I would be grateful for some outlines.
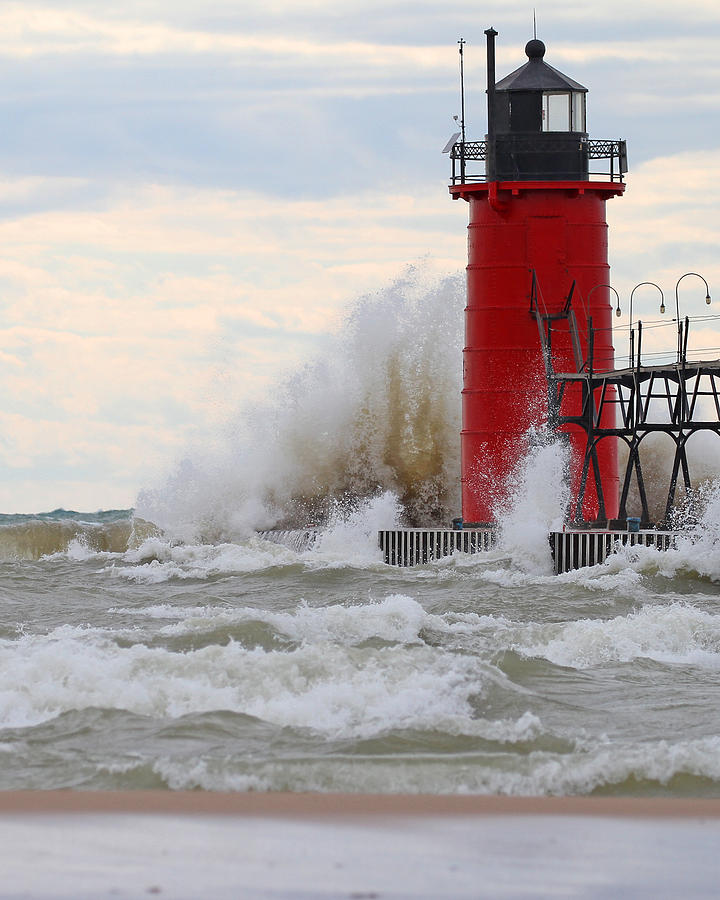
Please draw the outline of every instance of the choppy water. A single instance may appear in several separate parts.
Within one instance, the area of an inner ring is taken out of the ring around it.
[[[392,498],[384,495],[333,526],[318,546],[302,554],[253,538],[236,543],[182,544],[135,526],[128,512],[93,516],[3,517],[0,573],[0,788],[132,788],[561,794],[720,795],[720,600],[719,503],[710,504],[700,539],[665,553],[641,547],[602,566],[557,577],[548,574],[542,541],[514,538],[512,522],[499,550],[407,570],[384,566],[375,547],[375,529],[394,515]],[[31,531],[44,555],[28,550]]]
[[[517,492],[500,511],[503,539],[492,553],[453,558],[407,571],[383,565],[377,547],[377,530],[398,524],[446,522],[459,511],[458,452],[462,283],[457,277],[433,282],[414,269],[384,291],[358,301],[322,357],[281,382],[260,408],[246,409],[216,435],[205,435],[164,484],[140,494],[136,519],[127,510],[88,515],[60,511],[42,516],[0,516],[0,788],[134,788],[541,794],[608,793],[720,795],[720,489],[720,463],[716,443],[689,448],[702,461],[696,486],[707,506],[695,535],[667,553],[639,547],[594,569],[552,577],[547,534],[562,521],[567,460],[559,447],[534,434],[530,454],[517,470]],[[279,523],[302,525],[318,515],[331,521],[319,544],[303,554],[260,540],[253,532]],[[668,460],[648,440],[643,463],[651,495]]]

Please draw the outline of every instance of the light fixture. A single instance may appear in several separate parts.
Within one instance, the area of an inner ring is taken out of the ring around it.
[[[711,298],[709,293],[707,293],[705,300],[706,304],[709,305],[711,304]]]
[[[661,315],[665,313],[665,306],[664,302],[665,301],[661,302],[660,311]]]

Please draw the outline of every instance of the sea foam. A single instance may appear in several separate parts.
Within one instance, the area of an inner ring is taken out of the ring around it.
[[[24,635],[14,641],[0,641],[0,662],[7,678],[0,696],[0,726],[8,728],[27,727],[53,718],[65,711],[88,708],[117,709],[160,718],[221,709],[249,715],[278,725],[310,729],[337,737],[370,736],[392,728],[440,729],[454,733],[477,732],[469,699],[481,692],[488,681],[488,667],[475,659],[430,648],[412,637],[417,625],[407,619],[409,605],[390,598],[388,607],[363,629],[365,636],[379,632],[397,643],[382,647],[357,646],[361,633],[341,642],[332,638],[343,629],[336,610],[322,624],[305,609],[297,619],[297,632],[314,638],[291,650],[248,649],[233,641],[179,653],[139,643],[121,647],[101,630],[62,627],[46,635]],[[356,633],[362,627],[356,616]]]

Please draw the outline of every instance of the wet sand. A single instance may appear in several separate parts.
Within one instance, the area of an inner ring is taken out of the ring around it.
[[[650,818],[720,818],[720,798],[549,797],[519,797],[460,795],[391,795],[258,792],[228,793],[197,791],[62,791],[0,792],[0,815],[19,813],[129,813],[183,815],[195,814],[305,818],[345,817],[536,815],[551,816],[563,815]]]
[[[621,897],[686,898],[715,896],[720,842],[720,799],[540,798],[252,793],[39,791],[0,793],[0,898],[144,898],[154,895],[176,898],[247,898],[251,900],[363,898],[450,900],[454,898],[614,898]]]

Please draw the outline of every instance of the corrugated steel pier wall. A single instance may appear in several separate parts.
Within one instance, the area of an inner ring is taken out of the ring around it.
[[[494,545],[496,538],[496,528],[435,529],[405,528],[380,531],[378,536],[380,548],[383,552],[384,561],[390,565],[409,566],[427,563],[452,554],[456,550],[468,553],[474,553],[488,550]]]
[[[476,553],[490,550],[496,544],[498,532],[496,528],[436,529],[408,528],[385,530],[378,532],[378,543],[386,564],[403,567],[426,564],[457,552]],[[570,530],[550,533],[549,540],[555,575],[584,567],[600,564],[620,546],[653,546],[659,551],[671,549],[679,532],[663,531],[591,531]],[[261,538],[287,547],[299,553],[312,548],[321,529],[299,530],[273,530],[257,532]]]
[[[621,546],[653,546],[660,551],[670,549],[673,545],[678,532],[649,530],[640,532],[618,531],[568,531],[551,533],[550,542],[555,574],[561,573],[601,563]]]
[[[451,555],[456,551],[475,553],[489,550],[495,545],[498,531],[493,528],[456,530],[452,529],[419,529],[380,530],[378,537],[384,560],[388,565],[409,566],[423,564]],[[549,539],[555,574],[601,563],[620,546],[634,545],[653,546],[660,550],[666,550],[673,546],[676,532],[662,531],[588,531],[554,532],[550,534]]]

